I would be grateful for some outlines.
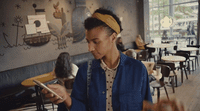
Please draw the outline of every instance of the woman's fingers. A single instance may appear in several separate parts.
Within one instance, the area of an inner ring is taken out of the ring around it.
[[[53,98],[55,95],[51,93],[47,93],[46,92],[45,97],[49,98]]]
[[[45,97],[49,98],[51,102],[55,103],[53,104],[58,104],[66,100],[67,97],[69,96],[67,92],[66,91],[65,87],[62,86],[58,84],[50,84],[52,85],[47,85],[47,87],[48,87],[61,97],[64,99],[61,99],[52,93],[47,91],[48,90],[43,89],[42,92],[43,93],[45,94]]]

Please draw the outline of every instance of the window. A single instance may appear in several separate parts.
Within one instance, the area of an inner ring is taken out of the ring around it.
[[[151,38],[158,37],[162,37],[162,34],[164,30],[167,31],[167,35],[170,37],[172,37],[175,35],[187,36],[188,35],[187,31],[189,26],[192,26],[194,30],[194,34],[197,35],[197,29],[198,11],[198,0],[149,0],[149,22],[150,36]],[[166,15],[169,19],[170,17],[173,21],[173,24],[169,27],[162,27],[160,23],[160,22]]]

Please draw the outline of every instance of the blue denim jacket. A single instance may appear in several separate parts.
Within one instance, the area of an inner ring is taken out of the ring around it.
[[[152,99],[150,91],[149,84],[148,75],[145,66],[139,61],[134,59],[127,56],[122,53],[120,53],[120,63],[117,69],[117,71],[112,90],[112,103],[113,111],[138,111],[142,110],[143,100],[147,100],[151,102],[152,102]],[[100,60],[93,60],[92,63],[92,68],[91,66],[92,71],[91,80],[89,88],[89,100],[87,100],[87,64],[84,64],[79,70],[74,82],[71,96],[72,100],[72,106],[70,110],[71,111],[88,111],[90,107],[90,111],[106,111],[106,80],[105,71],[101,68],[100,64]],[[61,106],[60,104],[57,110],[62,110],[67,108]],[[89,106],[88,104],[89,101]]]

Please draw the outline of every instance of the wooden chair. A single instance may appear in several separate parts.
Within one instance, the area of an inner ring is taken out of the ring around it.
[[[178,46],[176,44],[173,48],[173,51],[168,51],[168,54],[170,54],[174,55],[177,51]]]
[[[191,74],[190,71],[190,60],[192,63],[192,70],[194,70],[194,64],[193,59],[190,59],[190,51],[179,51],[181,50],[177,51],[177,53],[187,53],[188,54],[188,58],[186,55],[186,60],[188,64],[188,67],[187,68],[189,72],[189,74]]]
[[[148,51],[148,55],[149,53],[148,60],[149,62],[151,58],[154,58],[154,63],[155,61],[155,57],[158,56],[152,53],[155,52],[155,48],[149,48],[147,49]]]
[[[197,65],[199,66],[198,58],[199,56],[199,49],[198,51],[197,49],[196,54],[190,54],[190,57],[194,57],[195,59],[195,67],[196,69]],[[187,45],[187,47],[192,47],[199,48],[200,46],[200,45]]]
[[[142,50],[142,52],[140,52],[137,56],[137,60],[143,61],[147,61],[148,57],[148,51],[146,50]]]
[[[177,68],[182,70],[181,71],[183,70],[181,69],[184,69],[186,78],[188,79],[187,72],[186,73],[187,62],[188,62],[190,62],[186,60],[190,57],[189,56],[188,53],[182,53],[178,52],[180,53],[176,52],[178,53],[174,54],[175,55],[182,56],[186,58],[187,59],[183,62],[180,62],[180,66]],[[181,72],[181,82],[183,83],[183,75]],[[189,72],[190,74],[190,69]],[[189,63],[188,64],[189,67]]]
[[[171,79],[171,82],[173,93],[175,93],[175,90],[174,85],[175,87],[174,83],[174,79],[175,79],[176,85],[177,87],[177,75],[175,71],[176,67],[175,69],[175,64],[173,63],[167,63],[162,61],[158,61],[160,62],[157,62],[157,64],[165,65],[169,66],[171,70],[170,71],[169,79]]]
[[[161,66],[162,79],[161,77],[160,81],[152,81],[150,84],[150,86],[154,88],[155,89],[156,87],[157,91],[157,102],[159,102],[160,96],[160,88],[164,87],[166,95],[169,101],[169,98],[166,87],[165,86],[164,77],[169,77],[170,71],[171,70],[169,66],[165,65],[158,65]]]

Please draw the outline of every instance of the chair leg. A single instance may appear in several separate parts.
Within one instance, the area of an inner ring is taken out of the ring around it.
[[[177,75],[175,75],[176,87],[178,86],[177,81]]]
[[[194,66],[195,64],[195,70],[197,67],[197,57],[195,57],[195,61]]]
[[[194,72],[194,62],[192,60],[192,69]]]
[[[188,78],[187,73],[185,67],[184,68],[185,73],[187,80]]]
[[[190,64],[188,60],[188,68],[189,74],[191,74],[190,69]]]
[[[175,93],[174,84],[174,76],[170,78],[172,78],[171,81],[173,82],[171,82],[173,93]]]
[[[159,102],[160,98],[160,88],[157,88],[157,102]]]
[[[198,57],[196,57],[197,59],[197,64],[199,67]]]
[[[181,66],[180,71],[181,69],[181,81],[183,84],[183,70]],[[184,67],[185,72],[186,74],[186,71]]]
[[[168,99],[169,101],[169,97],[165,86],[164,87],[165,91]]]

